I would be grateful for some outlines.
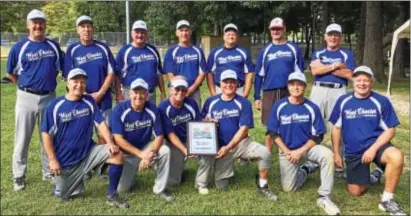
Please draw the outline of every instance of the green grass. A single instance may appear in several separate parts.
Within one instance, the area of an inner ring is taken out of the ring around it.
[[[188,179],[182,186],[169,189],[176,197],[175,203],[169,204],[152,196],[152,189],[155,175],[153,171],[149,171],[138,173],[138,185],[134,191],[123,195],[129,202],[131,206],[128,210],[116,209],[105,204],[105,198],[107,182],[94,178],[86,182],[86,191],[85,195],[69,202],[60,202],[51,195],[52,187],[50,183],[41,181],[40,148],[36,128],[30,144],[26,190],[18,193],[13,192],[11,160],[13,151],[14,131],[14,114],[16,94],[16,86],[9,84],[1,84],[1,203],[2,214],[48,214],[74,214],[78,215],[89,214],[99,215],[142,214],[225,214],[238,215],[297,214],[312,214],[316,215],[324,213],[315,204],[320,178],[319,172],[312,175],[301,189],[294,193],[285,193],[281,191],[277,151],[274,147],[274,159],[269,181],[271,189],[276,192],[279,197],[279,201],[272,203],[255,195],[255,189],[254,178],[257,168],[256,164],[250,164],[243,167],[235,163],[235,176],[227,191],[221,192],[211,186],[209,195],[201,196],[194,189],[194,179],[198,165],[194,159],[187,160]],[[343,214],[357,214],[366,215],[384,214],[378,210],[379,195],[383,190],[383,185],[372,186],[365,196],[358,198],[350,197],[346,190],[346,184],[344,180],[336,179],[334,185],[333,198],[340,208]],[[396,198],[403,208],[409,213],[410,190],[409,167],[409,115],[399,117],[402,123],[398,128],[394,143],[405,152],[407,160],[404,171],[397,189]],[[261,144],[264,140],[265,128],[260,124],[261,112],[254,111],[255,128],[250,132],[251,136]],[[409,84],[394,83],[394,94],[399,86],[402,97],[409,98]],[[57,94],[61,96],[64,92],[64,84],[59,80]],[[203,101],[208,95],[205,82],[202,87],[202,95]],[[5,75],[5,61],[1,61],[1,74]],[[377,89],[385,92],[382,85],[377,85]],[[329,134],[325,137],[329,141]]]

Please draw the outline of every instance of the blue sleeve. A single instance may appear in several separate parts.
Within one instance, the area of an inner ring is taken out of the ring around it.
[[[210,104],[210,100],[208,99],[207,99],[202,108],[200,115],[200,119],[203,119],[207,117],[209,105]],[[209,115],[208,117],[210,117]]]
[[[53,118],[53,112],[54,104],[56,104],[52,102],[50,103],[49,103],[44,111],[41,123],[40,131],[42,132],[46,132],[48,135],[51,128],[52,128],[54,123]]]
[[[326,132],[326,129],[323,118],[322,117],[321,113],[318,107],[314,104],[312,104],[312,105],[314,112],[314,119],[313,126],[315,130],[316,133],[311,135],[316,136],[327,133]]]
[[[201,55],[200,64],[201,71],[204,73],[210,72],[210,70],[207,64],[203,50],[204,49],[199,48],[200,50]]]
[[[355,67],[355,58],[353,52],[349,51],[348,54],[346,65],[347,68],[353,71],[354,71]]]
[[[207,65],[210,72],[216,72],[214,71],[215,69],[213,68],[214,62],[214,55],[215,49],[213,49],[209,54],[207,61]]]
[[[247,73],[248,72],[255,72],[254,70],[254,66],[253,64],[251,55],[249,51],[248,50],[244,50],[246,51],[246,58],[245,63],[248,69]]]
[[[93,119],[94,117],[94,122],[98,125],[99,125],[105,120],[102,113],[100,109],[95,102],[95,100],[90,96],[86,96],[89,98],[86,100],[90,101],[93,107],[94,112]]]
[[[334,106],[331,114],[329,118],[329,122],[331,122],[334,126],[341,127],[341,120],[339,121],[339,119],[342,118],[341,113],[341,105],[343,97],[340,97],[337,101]],[[338,120],[339,122],[338,126],[337,124]]]
[[[172,53],[174,49],[172,48],[170,48],[166,53],[164,59],[164,73],[171,73],[175,74],[176,73],[174,60],[172,54]]]
[[[124,55],[124,51],[125,47],[123,47],[123,49],[122,47],[118,53],[117,53],[115,62],[116,70],[115,68],[116,74],[117,75],[115,76],[122,77],[123,70],[122,72],[122,70],[124,66],[123,55]]]
[[[279,123],[279,119],[277,119],[277,112],[279,104],[278,100],[277,102],[275,102],[271,109],[267,125],[267,131],[276,132],[276,133],[280,133]]]
[[[311,61],[319,60],[319,58],[317,58],[317,51],[314,51],[311,56]]]
[[[165,110],[161,109],[159,109],[160,114],[162,123],[163,125],[163,130],[165,134],[170,134],[170,133],[174,132],[174,127],[171,120],[167,117]]]
[[[304,58],[302,54],[301,49],[297,46],[299,45],[295,45],[297,52],[297,64],[300,70],[300,71],[304,73]]]
[[[111,117],[109,122],[110,124],[110,128],[113,134],[124,135],[124,133],[125,133],[123,124],[121,120],[121,114],[122,116],[120,105],[116,105],[113,110],[111,114]]]
[[[155,119],[154,126],[153,131],[154,129],[154,134],[157,136],[163,135],[163,128],[161,120],[161,115],[158,109],[155,109],[155,113],[156,117]]]
[[[393,107],[391,103],[388,99],[385,99],[384,103],[382,103],[382,106],[381,111],[382,117],[381,117],[383,121],[388,128],[392,128],[395,127],[400,124],[400,123]]]
[[[248,126],[248,128],[254,128],[253,118],[253,114],[252,109],[251,102],[250,102],[247,100],[246,100],[242,103],[243,107],[243,108],[240,115],[239,126]]]
[[[16,46],[19,46],[19,44],[15,44],[11,49],[8,56],[7,61],[7,73],[10,74],[17,74],[17,71],[15,71],[16,66],[17,68],[18,56],[18,51],[21,49]]]
[[[72,62],[73,56],[72,58],[71,51],[73,46],[69,46],[66,51],[64,63],[63,71],[62,76],[66,79],[69,72],[73,67],[73,60]]]
[[[265,48],[264,48],[262,49],[261,49],[258,55],[255,69],[255,73],[254,92],[254,100],[260,100],[261,98],[261,89],[262,85],[263,77],[260,73],[261,69],[262,69],[263,65],[262,66],[264,52]]]

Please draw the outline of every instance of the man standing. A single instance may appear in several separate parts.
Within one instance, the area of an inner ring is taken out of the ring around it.
[[[187,149],[186,145],[187,137],[187,122],[192,121],[200,121],[200,116],[199,109],[196,102],[192,98],[186,97],[189,88],[187,82],[183,76],[175,76],[171,79],[170,86],[170,97],[159,104],[159,109],[162,116],[162,120],[164,132],[166,135],[166,143],[169,147],[171,151],[170,162],[170,167],[174,171],[170,172],[168,185],[177,185],[181,183],[184,169],[184,158],[187,157]]]
[[[129,191],[136,183],[136,170],[140,171],[144,171],[151,165],[156,166],[156,178],[152,193],[169,202],[173,201],[174,197],[167,191],[167,184],[170,171],[170,149],[165,145],[163,145],[163,132],[160,113],[156,106],[150,102],[146,101],[149,93],[149,86],[142,78],[138,78],[130,84],[129,99],[118,104],[113,108],[111,123],[111,129],[114,135],[114,140],[124,152],[124,167],[117,190],[121,192]],[[152,142],[152,136],[155,136]]]
[[[342,168],[342,157],[340,151],[340,144],[341,136],[345,144],[345,152],[344,156],[347,169],[347,189],[351,196],[361,196],[365,194],[370,184],[370,163],[373,162],[384,171],[385,177],[385,185],[379,206],[380,210],[388,212],[392,215],[407,215],[394,200],[394,194],[403,170],[404,162],[404,154],[390,143],[395,134],[395,128],[399,123],[394,108],[388,99],[372,90],[374,79],[372,70],[366,66],[360,66],[353,71],[353,84],[354,92],[346,93],[337,100],[329,120],[333,124],[332,131],[332,139],[334,154],[335,165]]]
[[[229,23],[224,28],[224,37],[223,35],[224,44],[217,47],[212,50],[209,55],[208,60],[208,68],[214,73],[210,73],[207,75],[207,79],[209,91],[212,96],[216,94],[222,93],[220,83],[221,73],[226,70],[231,70],[236,72],[238,78],[237,83],[238,84],[237,93],[238,94],[247,98],[251,90],[254,67],[251,56],[249,51],[243,47],[237,44],[238,42],[238,29],[235,24]]]
[[[188,88],[187,97],[192,97],[196,101],[198,106],[201,106],[201,98],[200,87],[205,77],[208,70],[206,63],[204,54],[202,49],[194,45],[192,45],[191,40],[192,31],[189,22],[185,20],[180,20],[176,26],[176,35],[179,42],[175,45],[169,48],[166,53],[164,59],[164,71],[167,75],[170,82],[175,75],[181,75],[185,77],[188,83]]]
[[[86,89],[87,75],[82,69],[76,68],[70,71],[67,76],[67,87],[68,91],[65,96],[60,97],[50,103],[45,112],[41,128],[42,135],[44,142],[44,147],[48,155],[50,170],[55,177],[53,193],[56,197],[63,200],[67,200],[76,195],[84,193],[84,186],[83,179],[85,174],[89,172],[94,168],[106,162],[110,164],[109,173],[109,181],[107,197],[107,204],[122,208],[128,208],[128,203],[120,199],[116,192],[117,187],[123,168],[123,155],[118,146],[114,144],[111,134],[105,122],[100,110],[91,96],[84,94]],[[101,134],[107,142],[107,144],[96,145],[92,139],[93,131],[93,125],[96,125]]]
[[[303,157],[307,160],[317,162],[321,167],[321,185],[318,191],[319,195],[317,201],[317,205],[325,211],[329,215],[335,215],[340,214],[340,209],[331,201],[331,193],[333,188],[334,174],[334,167],[333,154],[330,149],[320,144],[326,131],[323,119],[317,106],[310,101],[304,98],[304,94],[306,87],[306,78],[304,74],[298,71],[290,74],[288,81],[288,89],[290,96],[279,100],[273,105],[267,127],[267,132],[272,138],[279,148],[279,158],[282,186],[284,191],[289,192],[299,189],[307,179],[308,174],[315,172],[316,168],[309,163],[303,166],[299,166],[300,161]],[[272,143],[265,143],[271,152],[272,147]]]
[[[159,53],[155,47],[145,42],[148,40],[148,31],[146,23],[140,19],[134,22],[132,29],[132,42],[122,47],[116,57],[116,66],[118,75],[115,80],[116,86],[122,85],[122,95],[117,95],[116,98],[117,102],[124,100],[129,98],[130,85],[135,79],[140,78],[149,84],[149,94],[148,99],[151,103],[156,104],[156,87],[159,86],[160,92],[160,100],[164,100],[166,96],[165,92],[162,67]]]
[[[13,158],[13,168],[14,190],[18,191],[25,188],[25,175],[27,171],[27,164],[29,144],[37,121],[39,127],[42,117],[43,111],[48,103],[55,98],[55,91],[57,83],[56,79],[58,71],[62,69],[63,60],[62,56],[62,52],[57,42],[50,40],[45,37],[46,25],[46,18],[44,13],[38,10],[34,9],[27,16],[27,26],[29,33],[28,37],[20,41],[13,46],[8,57],[7,68],[8,78],[18,86],[15,110],[15,132]],[[51,180],[52,176],[49,171],[48,164],[48,159],[44,151],[41,137],[39,132],[39,140],[41,144],[42,160],[42,170],[43,180]]]
[[[310,100],[314,102],[319,107],[324,120],[329,118],[335,104],[336,100],[346,92],[347,81],[352,75],[352,71],[354,68],[355,61],[353,53],[349,49],[340,48],[340,42],[342,38],[342,30],[340,25],[334,23],[329,25],[326,29],[326,32],[324,36],[327,46],[326,48],[319,49],[312,54],[312,60],[310,64],[311,70],[314,77],[314,83],[311,91]],[[336,177],[344,177],[343,169],[340,167],[336,167]]]
[[[253,121],[252,106],[250,102],[245,98],[236,93],[238,84],[237,81],[237,73],[231,70],[226,70],[221,73],[221,87],[222,93],[211,97],[206,100],[200,115],[204,121],[218,122],[218,130],[217,128],[219,146],[218,155],[215,157],[201,157],[199,163],[200,165],[198,169],[195,182],[200,194],[208,194],[208,180],[211,174],[211,172],[214,168],[214,173],[215,183],[217,188],[223,190],[227,188],[229,183],[229,179],[234,176],[233,163],[235,159],[240,159],[258,160],[259,175],[256,176],[257,192],[272,201],[276,201],[277,197],[274,193],[270,191],[267,184],[269,171],[272,165],[272,154],[268,151],[266,147],[252,140],[248,135],[248,129],[254,127]]]

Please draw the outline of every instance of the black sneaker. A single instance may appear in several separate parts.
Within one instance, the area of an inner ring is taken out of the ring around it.
[[[371,184],[376,184],[380,183],[381,179],[383,175],[383,171],[379,168],[376,168],[370,175],[370,180]]]
[[[163,191],[158,194],[153,194],[156,196],[160,198],[166,200],[164,201],[170,202],[174,201],[174,196],[166,190]]]
[[[397,203],[392,199],[389,200],[384,202],[381,201],[379,205],[379,209],[383,211],[387,212],[391,215],[407,215],[405,211],[404,210],[400,208],[399,204]]]
[[[112,194],[114,195],[107,195],[107,199],[106,203],[111,206],[115,206],[121,208],[129,208],[129,204],[125,201],[120,198],[117,193]]]
[[[266,184],[262,187],[259,186],[259,178],[257,174],[256,178],[257,190],[257,194],[263,196],[272,201],[277,201],[278,197],[269,189],[268,184]]]
[[[20,177],[22,178],[16,178],[13,180],[14,190],[15,191],[17,192],[18,191],[24,190],[25,188],[25,184],[24,177]]]

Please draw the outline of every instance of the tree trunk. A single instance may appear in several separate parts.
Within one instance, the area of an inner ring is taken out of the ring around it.
[[[365,36],[365,31],[366,13],[366,2],[362,2],[361,9],[360,19],[360,23],[358,31],[358,38],[356,46],[356,65],[362,65],[363,61],[364,50]]]
[[[312,37],[312,32],[313,30],[307,26],[306,29],[306,47],[304,57],[304,59],[308,59],[309,58],[310,50],[310,41]]]
[[[316,27],[317,11],[315,8],[315,4],[316,5],[313,1],[311,4],[311,12],[313,15],[312,19],[312,23],[311,34],[310,33],[312,40],[311,52],[312,54],[315,50],[315,46],[316,40],[315,41],[316,34],[315,36]]]
[[[348,35],[347,33],[348,39],[349,40],[347,40],[349,44],[349,49],[352,50],[352,44],[351,37],[351,33],[349,33]]]
[[[404,66],[405,56],[405,50],[406,52],[405,46],[407,46],[407,39],[400,39],[397,44],[396,49],[394,56],[393,63],[393,78],[405,78],[405,70]],[[397,21],[398,24],[394,27],[396,28],[400,27],[403,23],[407,21],[407,11],[409,10],[408,3],[409,2],[401,2],[402,7],[399,13]]]
[[[363,60],[365,65],[369,66],[373,70],[375,77],[378,82],[383,82],[386,78],[384,72],[383,54],[382,39],[382,13],[381,2],[372,2],[367,2],[366,24],[365,35],[364,58]]]
[[[326,28],[329,24],[329,14],[328,5],[328,1],[323,1],[322,4],[322,9],[321,26],[321,35],[320,35],[322,38],[325,33],[325,30]],[[322,40],[322,43],[324,47],[326,47],[326,43],[325,40]]]
[[[218,22],[215,21],[214,24],[214,29],[213,34],[214,36],[218,36],[219,33]]]

